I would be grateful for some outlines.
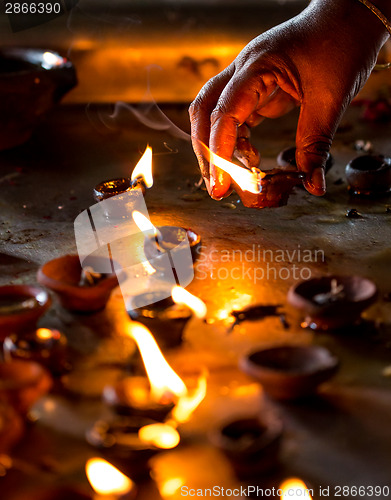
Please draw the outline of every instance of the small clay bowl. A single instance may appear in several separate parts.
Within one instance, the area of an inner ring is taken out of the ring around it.
[[[241,359],[240,366],[243,371],[260,382],[268,394],[275,399],[286,400],[292,400],[307,397],[315,393],[318,386],[333,376],[337,371],[339,364],[338,359],[322,346],[311,345],[309,346],[284,346],[253,351]]]
[[[235,473],[239,479],[248,479],[269,474],[277,465],[281,438],[283,429],[282,422],[275,416],[273,417],[265,415],[261,417],[255,416],[233,420],[223,424],[209,434],[210,441],[225,454],[230,461],[234,469]]]
[[[201,236],[191,230],[180,227],[170,226],[160,226],[158,229],[162,238],[157,241],[155,236],[150,235],[145,238],[144,247],[145,255],[152,266],[157,270],[163,272],[167,271],[167,267],[178,267],[185,268],[187,267],[192,269],[192,265],[198,258],[201,246]],[[167,258],[168,252],[170,256],[168,261]],[[190,246],[190,254],[188,250]]]
[[[354,195],[371,197],[378,197],[386,195],[391,192],[391,158],[380,155],[363,155],[353,159],[346,167],[345,171],[350,193]]]
[[[137,296],[132,297],[127,306],[127,311],[131,319],[139,322],[145,325],[153,334],[160,348],[169,348],[177,346],[182,343],[183,333],[186,325],[192,316],[192,312],[187,306],[174,303],[170,295],[168,298],[164,292],[148,292]]]
[[[36,324],[39,318],[44,314],[51,304],[51,300],[47,292],[39,287],[27,285],[9,285],[0,287],[0,339],[2,339],[7,335],[14,332],[20,332],[29,328],[33,328]]]
[[[71,365],[67,357],[67,338],[57,330],[47,329],[42,328],[22,334],[13,334],[4,339],[3,348],[5,355],[9,355],[13,358],[38,362],[47,368],[53,375],[60,375],[70,370]]]
[[[277,159],[277,164],[283,169],[289,169],[293,167],[297,169],[296,159],[295,154],[296,156],[296,147],[290,147],[283,150],[278,154]],[[334,159],[330,153],[328,155],[325,167],[325,173],[327,174],[329,170],[330,170],[334,163]]]
[[[90,494],[77,487],[73,487],[68,485],[62,485],[64,486],[50,487],[46,488],[42,487],[35,490],[27,490],[23,492],[20,496],[13,498],[13,500],[26,500],[27,498],[30,500],[94,500],[96,497],[92,494]]]
[[[106,218],[111,219],[122,219],[130,218],[133,211],[142,209],[142,205],[146,191],[144,182],[140,179],[132,181],[128,178],[116,178],[99,183],[93,190],[93,196],[96,201],[102,203],[102,209]]]
[[[25,414],[32,407],[34,403],[50,390],[52,384],[52,380],[49,374],[40,364],[31,361],[14,360],[0,364],[0,398],[12,406],[20,413]]]
[[[118,284],[118,279],[116,273],[102,274],[103,279],[96,284],[91,286],[81,286],[80,283],[82,269],[78,255],[65,255],[65,256],[54,259],[44,264],[39,270],[37,276],[38,282],[56,293],[62,306],[66,309],[78,312],[93,312],[98,311],[104,308],[109,298],[112,291]],[[90,256],[88,259],[88,266],[99,269],[99,264],[107,260],[103,258]]]
[[[144,426],[158,423],[151,419],[142,417],[125,417],[121,416],[112,418],[109,420],[99,420],[86,432],[86,438],[89,444],[100,450],[106,459],[125,474],[130,476],[133,480],[143,479],[149,476],[150,468],[148,464],[149,459],[162,450],[150,444],[142,442],[138,436],[138,431]]]
[[[150,385],[147,377],[135,376],[131,376],[120,380],[112,386],[106,386],[103,393],[103,398],[106,403],[113,408],[118,414],[123,415],[149,418],[156,421],[164,422],[168,415],[175,406],[174,402],[165,404],[160,404],[154,401],[150,397]],[[141,393],[140,392],[146,396],[142,398],[136,396]]]
[[[24,430],[23,420],[13,407],[3,402],[0,402],[0,454],[7,454],[12,448],[22,437]]]
[[[328,276],[303,281],[294,286],[289,290],[287,298],[289,303],[300,310],[305,314],[305,321],[306,325],[315,330],[337,330],[360,321],[361,313],[375,301],[377,296],[377,289],[375,284],[370,280],[357,276]],[[333,282],[342,287],[342,293],[335,296],[330,295],[330,300],[326,300],[319,302],[316,297],[324,296],[326,298],[331,291]]]

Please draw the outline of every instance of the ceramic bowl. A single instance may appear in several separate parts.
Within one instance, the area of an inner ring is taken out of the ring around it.
[[[241,359],[240,366],[243,371],[261,383],[265,391],[273,398],[284,400],[293,400],[309,396],[315,393],[318,386],[333,376],[337,371],[339,364],[338,359],[324,347],[313,345],[307,346],[284,346],[252,351]]]

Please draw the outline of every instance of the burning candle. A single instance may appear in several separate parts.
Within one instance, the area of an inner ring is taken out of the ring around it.
[[[100,458],[92,458],[87,461],[85,468],[87,477],[93,489],[99,496],[94,498],[97,500],[117,500],[121,499],[132,500],[136,495],[136,486],[132,480],[126,476],[115,467],[105,460]]]
[[[55,375],[60,375],[69,370],[71,366],[69,362],[66,358],[67,338],[57,330],[46,328],[40,328],[31,332],[22,335],[12,334],[5,339],[3,345],[3,350],[5,359],[11,358],[25,359],[35,361],[43,365]]]

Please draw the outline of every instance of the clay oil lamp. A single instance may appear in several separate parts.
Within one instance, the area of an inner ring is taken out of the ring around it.
[[[135,341],[142,359],[147,377],[128,377],[106,387],[104,393],[104,400],[122,414],[135,415],[164,421],[171,412],[177,422],[185,422],[200,403],[205,395],[206,389],[204,376],[200,377],[197,388],[191,394],[183,381],[167,362],[159,348],[152,334],[144,325],[134,322],[128,322],[127,334]]]
[[[161,348],[167,348],[174,347],[181,344],[185,327],[190,319],[193,315],[200,319],[204,319],[206,315],[206,305],[198,298],[191,294],[181,287],[175,285],[171,292],[171,297],[167,297],[167,293],[162,291],[158,292],[150,292],[133,297],[128,304],[128,314],[132,319],[141,323],[151,330],[157,342]]]
[[[178,432],[170,425],[159,423],[144,417],[125,417],[121,416],[112,418],[108,420],[100,420],[95,423],[92,428],[88,430],[86,436],[88,443],[96,448],[114,465],[137,480],[147,477],[150,471],[148,462],[153,456],[162,451],[175,448],[179,444],[180,440]]]
[[[375,301],[377,296],[377,288],[373,282],[359,276],[328,276],[303,281],[292,287],[288,293],[288,300],[291,305],[302,311],[305,315],[305,322],[302,326],[317,330],[337,330],[360,322],[361,313]]]
[[[217,429],[211,432],[209,436],[212,443],[224,453],[231,463],[237,477],[242,480],[249,479],[269,474],[278,464],[278,458],[281,438],[283,430],[282,421],[275,416],[266,415],[262,416],[252,416],[240,418],[224,423]]]
[[[273,398],[284,400],[292,400],[306,397],[315,393],[318,386],[330,378],[336,373],[339,364],[338,359],[323,347],[314,345],[307,346],[283,346],[253,351],[241,359],[240,366],[243,371],[261,383],[265,391]]]
[[[153,268],[168,276],[173,274],[176,282],[188,281],[187,277],[194,274],[193,264],[198,257],[201,246],[201,239],[199,235],[192,230],[180,227],[172,226],[162,226],[156,227],[140,212],[136,210],[132,213],[133,219],[138,228],[145,234],[144,247],[144,252],[146,257]]]
[[[133,171],[130,178],[117,178],[104,181],[95,186],[93,193],[95,201],[102,202],[102,208],[104,213],[107,218],[128,218],[133,210],[139,208],[147,189],[151,188],[153,184],[152,167],[152,149],[148,146]]]
[[[292,169],[292,167],[297,171],[296,156],[296,147],[290,147],[281,151],[278,155],[276,160],[279,167],[284,170],[288,170],[288,171]],[[334,158],[329,152],[328,154],[325,166],[325,173],[327,174],[333,165],[334,163]]]
[[[115,467],[104,459],[96,457],[88,460],[85,468],[87,477],[93,489],[98,495],[94,500],[133,500],[137,494],[137,489],[134,482]]]
[[[0,287],[0,340],[10,333],[21,332],[35,326],[40,317],[44,314],[51,304],[51,300],[47,292],[38,287],[27,285],[9,285]]]
[[[67,339],[62,333],[55,329],[44,328],[40,328],[23,334],[13,334],[9,336],[4,340],[3,347],[4,358],[9,359],[13,358],[38,362],[43,365],[54,375],[60,375],[69,370],[71,366],[69,360],[67,360]]]
[[[83,263],[83,269],[80,263],[80,259],[78,255],[65,255],[45,263],[39,270],[37,276],[38,282],[56,293],[62,306],[66,309],[78,312],[93,312],[98,311],[104,308],[109,298],[112,291],[118,284],[118,278],[115,272],[104,274],[94,271],[94,269],[99,269],[106,268],[108,260],[102,257],[89,256]]]
[[[6,402],[15,408],[20,414],[26,414],[33,405],[39,399],[49,391],[52,385],[52,380],[46,369],[39,364],[32,361],[14,360],[0,364],[0,399]]]
[[[380,197],[389,194],[391,190],[391,158],[380,155],[369,155],[356,156],[346,167],[345,173],[349,188],[349,192],[354,195],[368,197]]]

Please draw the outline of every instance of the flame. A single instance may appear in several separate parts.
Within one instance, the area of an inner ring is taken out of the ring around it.
[[[204,399],[206,394],[207,386],[206,373],[204,372],[198,380],[197,388],[194,390],[192,395],[187,394],[181,397],[173,410],[172,414],[174,419],[179,423],[183,423],[189,420],[191,415]]]
[[[181,379],[169,365],[160,350],[154,338],[150,332],[144,325],[134,322],[130,322],[128,328],[128,333],[135,341],[140,352],[151,387],[151,395],[153,399],[160,402],[165,400],[168,395],[175,396],[178,398],[186,394],[187,390],[185,385]]]
[[[183,304],[189,307],[194,313],[197,318],[202,319],[206,318],[207,309],[205,303],[200,299],[189,292],[183,288],[179,286],[175,286],[172,290],[171,295],[175,303],[179,304]]]
[[[42,340],[48,340],[52,338],[53,338],[53,334],[51,330],[46,328],[38,328],[36,332],[37,337]]]
[[[87,477],[92,487],[98,495],[123,495],[129,493],[135,486],[131,480],[108,462],[100,458],[92,458],[87,461],[85,469]]]
[[[187,387],[182,380],[170,366],[165,359],[150,331],[142,324],[135,322],[129,322],[127,331],[128,335],[134,339],[140,352],[151,387],[151,398],[163,404],[168,400],[177,402],[173,412],[173,417],[177,423],[183,423],[189,420],[191,415],[205,397],[207,388],[206,373],[203,373],[198,380],[197,388],[189,394]]]
[[[140,212],[136,210],[135,209],[132,213],[132,217],[135,223],[139,229],[143,232],[152,231],[156,234],[157,230],[158,231],[156,227],[152,224],[150,220]]]
[[[255,194],[260,193],[261,189],[260,181],[266,174],[258,169],[254,168],[250,170],[244,167],[239,166],[229,161],[224,159],[211,151],[205,144],[201,143],[203,149],[208,161],[227,173],[243,191],[248,191]]]
[[[41,64],[44,69],[49,69],[55,66],[59,66],[63,63],[63,59],[54,53],[49,51],[47,51],[43,53],[42,57],[43,61]]]
[[[159,493],[160,491],[161,496],[165,498],[173,496],[185,483],[185,478],[181,477],[174,477],[176,478],[171,478],[164,481],[160,484],[158,482]]]
[[[146,188],[151,188],[153,184],[152,165],[152,147],[147,146],[146,150],[137,164],[134,169],[131,175],[132,182],[138,178],[143,178]]]
[[[155,446],[162,449],[171,449],[177,446],[180,441],[180,437],[178,432],[174,428],[169,425],[161,423],[147,425],[139,429],[138,437],[144,442]]]
[[[301,480],[297,478],[291,478],[284,481],[280,486],[279,491],[281,500],[296,500],[306,498],[312,500],[312,495],[311,497],[312,490],[308,489],[305,483]]]

